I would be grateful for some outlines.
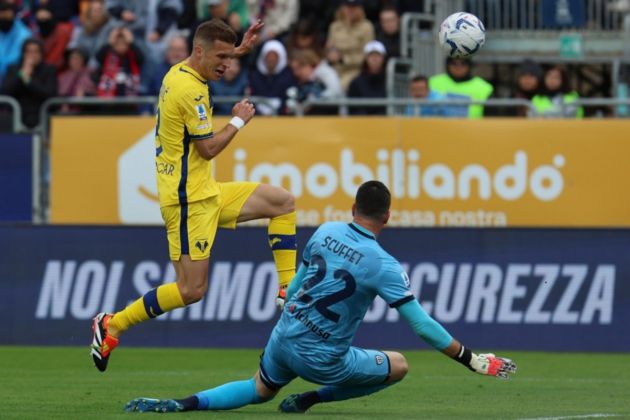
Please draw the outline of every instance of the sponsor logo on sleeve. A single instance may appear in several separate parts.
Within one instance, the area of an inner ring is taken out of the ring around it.
[[[199,121],[205,121],[208,119],[207,114],[205,108],[203,104],[199,104],[195,106],[199,119]]]

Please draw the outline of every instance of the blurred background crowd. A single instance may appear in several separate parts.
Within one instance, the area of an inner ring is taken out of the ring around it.
[[[15,98],[21,106],[23,123],[28,127],[38,126],[40,105],[50,97],[133,97],[158,95],[163,75],[171,66],[185,59],[190,53],[192,36],[199,23],[211,18],[224,19],[241,37],[251,22],[261,19],[265,25],[257,50],[240,61],[235,58],[222,81],[211,84],[213,97],[252,95],[269,99],[257,105],[258,114],[283,115],[295,113],[295,106],[310,98],[387,98],[386,67],[388,60],[400,56],[401,16],[406,12],[423,12],[423,2],[410,0],[33,0],[0,0],[0,93]],[[458,98],[481,100],[499,97],[520,98],[531,101],[532,107],[510,109],[507,113],[524,116],[533,112],[548,116],[560,115],[581,118],[584,114],[582,107],[570,105],[581,96],[567,73],[567,66],[526,60],[513,64],[507,88],[501,75],[482,77],[471,60],[447,59],[444,73],[409,75],[406,96],[429,101]],[[490,113],[481,106],[450,105],[410,106],[399,112],[405,115],[479,118]],[[385,114],[385,107],[350,107],[349,114]],[[338,108],[314,106],[304,110],[307,114],[339,113]],[[214,114],[230,114],[231,105],[218,102]],[[127,112],[150,112],[146,108],[130,107]],[[67,104],[65,112],[76,112],[80,109]]]

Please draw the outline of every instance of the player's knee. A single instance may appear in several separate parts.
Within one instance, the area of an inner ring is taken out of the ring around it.
[[[271,400],[278,394],[279,390],[277,389],[271,389],[266,386],[263,382],[260,377],[260,372],[257,372],[254,377],[256,389],[256,393],[261,402],[266,402]]]
[[[183,285],[179,285],[180,294],[181,294],[183,302],[187,305],[195,303],[201,300],[205,295],[207,291],[208,287],[207,281],[199,284],[189,285],[191,284]]]
[[[295,202],[295,198],[290,192],[283,188],[279,188],[279,195],[281,206],[280,204],[282,214],[290,213],[296,210]]]
[[[385,352],[389,358],[390,364],[390,376],[389,381],[393,382],[402,380],[408,372],[408,364],[406,359],[401,353],[395,352]]]
[[[259,390],[257,387],[257,395],[261,402],[266,402],[271,400],[277,395],[279,391],[277,391],[271,390],[265,387],[264,390]]]

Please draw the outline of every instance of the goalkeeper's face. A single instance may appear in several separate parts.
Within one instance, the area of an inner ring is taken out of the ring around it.
[[[218,81],[224,74],[229,67],[233,57],[235,46],[232,44],[219,40],[215,40],[212,44],[204,48],[200,48],[200,51],[196,52],[199,56],[200,70],[199,72],[201,76],[207,80]]]

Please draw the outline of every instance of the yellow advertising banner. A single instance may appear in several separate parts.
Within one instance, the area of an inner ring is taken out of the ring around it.
[[[292,192],[297,200],[299,225],[316,225],[329,220],[350,220],[349,210],[358,185],[367,179],[379,179],[388,185],[392,193],[392,226],[467,226],[630,227],[630,167],[628,163],[630,120],[554,120],[488,119],[479,121],[394,118],[361,118],[310,117],[306,118],[256,118],[242,130],[226,150],[216,159],[216,177],[219,181],[254,180],[283,186]],[[55,223],[136,224],[161,224],[155,181],[154,119],[147,117],[60,117],[53,119],[51,137],[51,221]],[[227,119],[215,119],[214,126],[223,127]]]

